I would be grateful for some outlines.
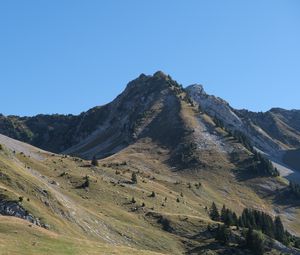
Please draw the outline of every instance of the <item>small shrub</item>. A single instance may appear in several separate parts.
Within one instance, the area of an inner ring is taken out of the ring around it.
[[[156,195],[154,191],[153,190],[150,196],[150,197],[154,197],[152,198],[156,197]]]
[[[94,156],[91,162],[92,165],[95,166],[99,166],[99,165],[98,161],[95,156]]]
[[[88,188],[90,185],[89,175],[88,177],[87,174],[84,178],[84,183],[78,188]]]
[[[137,176],[135,172],[133,172],[131,178],[131,180],[133,184],[137,184]]]
[[[161,218],[159,221],[160,224],[162,224],[163,230],[169,232],[173,231],[172,230],[171,225],[169,220],[165,218]]]

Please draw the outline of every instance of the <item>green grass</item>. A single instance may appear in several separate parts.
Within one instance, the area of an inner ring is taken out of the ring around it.
[[[78,239],[56,234],[52,232],[33,226],[22,220],[10,217],[0,217],[0,255],[16,255],[20,254],[29,255],[56,255],[60,254],[62,255],[109,254],[145,254],[143,255],[159,254],[153,252],[134,249],[127,247],[109,245],[85,239]]]
[[[166,163],[170,155],[168,149],[161,147],[146,137],[111,157],[99,161],[99,167],[85,167],[89,162],[58,155],[45,155],[45,159],[41,161],[19,154],[14,154],[5,149],[0,152],[0,193],[15,201],[21,196],[25,198],[21,204],[34,215],[50,226],[50,231],[28,226],[27,222],[0,218],[0,254],[150,254],[156,252],[175,255],[183,254],[189,246],[197,247],[201,245],[201,240],[193,240],[187,237],[195,236],[209,224],[212,223],[208,216],[207,209],[214,200],[220,208],[224,204],[239,214],[244,207],[252,207],[270,212],[275,209],[283,213],[285,209],[283,205],[279,205],[274,202],[275,190],[271,192],[269,187],[262,189],[263,185],[282,188],[286,185],[280,178],[255,178],[239,181],[234,166],[226,156],[208,151],[201,151],[201,160],[208,166],[185,170],[172,168]],[[168,218],[173,228],[172,233],[166,232],[158,221],[160,217]],[[299,217],[290,222],[282,214],[283,218],[297,234],[299,224]],[[90,179],[90,187],[86,189],[77,189],[87,174]],[[183,106],[182,115],[198,114],[191,107]],[[138,181],[136,185],[130,184],[131,173],[137,171]],[[194,119],[187,119],[185,123],[191,126],[195,125]],[[249,152],[245,151],[239,157],[246,158]],[[203,116],[204,121],[212,122],[207,116]],[[155,198],[149,196],[153,190],[156,194]],[[133,196],[136,201],[135,205],[130,202]],[[201,187],[195,187],[197,183],[201,183]],[[234,146],[241,146],[231,141]],[[296,216],[300,210],[295,209]]]

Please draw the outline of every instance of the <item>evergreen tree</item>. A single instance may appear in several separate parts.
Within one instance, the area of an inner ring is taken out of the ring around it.
[[[253,244],[253,229],[250,227],[249,227],[247,232],[246,235],[246,239],[245,237],[246,241],[246,247],[251,250],[252,250]]]
[[[234,211],[232,215],[233,221],[233,225],[238,226],[238,218],[235,212]]]
[[[91,162],[91,164],[94,166],[98,166],[99,165],[98,161],[94,155]]]
[[[220,243],[224,245],[228,245],[230,240],[231,234],[232,236],[231,230],[224,225],[220,226],[220,224],[218,224],[218,227],[215,239],[220,242]]]
[[[253,239],[253,244],[252,251],[257,255],[262,255],[264,254],[265,246],[265,242],[263,234],[259,231],[253,231],[253,236],[252,241]]]
[[[215,221],[219,221],[220,220],[220,216],[219,212],[215,203],[213,202],[211,207],[209,213],[210,218]]]
[[[233,218],[233,214],[231,210],[227,209],[226,210],[226,214],[225,212],[226,217],[224,222],[226,226],[229,226],[234,225]]]
[[[252,228],[258,230],[260,230],[265,234],[273,238],[274,236],[274,223],[272,217],[267,214],[266,213],[255,210],[251,210],[246,208],[247,209],[244,209],[242,214],[238,221],[239,226],[241,227]]]
[[[246,237],[246,247],[250,250],[256,255],[263,255],[265,248],[265,243],[263,234],[259,231],[255,231],[250,227],[247,232]]]
[[[281,220],[279,216],[278,216],[276,217],[275,218],[274,224],[275,230],[275,239],[281,242],[283,242],[285,238],[285,231]]]
[[[292,193],[296,198],[300,198],[300,185],[296,183],[292,182],[290,182],[289,185],[289,189],[290,193]]]
[[[131,178],[132,183],[137,184],[137,176],[135,172],[133,172]]]
[[[296,244],[294,246],[299,249],[300,247],[300,238],[298,238],[300,237],[296,238],[294,243]]]
[[[254,150],[254,154],[253,161],[252,170],[255,174],[264,176],[270,176],[275,177],[280,175],[278,169],[273,166],[271,162],[271,161],[266,158],[261,154],[255,151]]]
[[[226,208],[224,204],[221,210],[220,220],[223,222],[227,221],[226,220]]]
[[[236,225],[237,227],[238,223],[238,218],[235,212],[231,211],[231,210],[226,208],[224,204],[221,210],[220,220],[225,223],[226,226],[232,226]]]

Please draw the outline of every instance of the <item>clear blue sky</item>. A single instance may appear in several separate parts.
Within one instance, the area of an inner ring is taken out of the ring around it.
[[[49,1],[33,0],[2,0],[0,6],[0,112],[4,114],[31,115],[39,113],[79,113],[91,107],[109,102],[123,90],[128,82],[142,73],[151,74],[158,70],[163,70],[185,86],[194,83],[200,83],[204,85],[207,92],[217,95],[229,101],[231,105],[237,108],[246,108],[257,111],[265,111],[274,106],[300,109],[300,0],[251,0],[247,1],[235,0],[190,0],[186,1],[180,0],[53,0]]]

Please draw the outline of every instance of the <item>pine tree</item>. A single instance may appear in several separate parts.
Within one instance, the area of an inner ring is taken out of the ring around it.
[[[221,244],[225,245],[229,244],[230,239],[231,235],[231,230],[224,225],[220,226],[218,223],[218,227],[215,239],[221,243]]]
[[[251,249],[255,255],[262,255],[264,254],[265,246],[265,242],[263,234],[259,231],[253,231],[252,236],[252,245]]]
[[[233,225],[238,226],[238,218],[235,212],[234,211],[232,215],[233,221]]]
[[[94,166],[98,166],[99,165],[98,161],[94,155],[91,162],[91,164]]]
[[[263,255],[265,248],[265,243],[263,234],[259,231],[255,231],[250,227],[247,232],[246,235],[246,247],[254,253],[252,254],[259,255]]]
[[[253,229],[250,227],[249,227],[247,232],[246,235],[245,240],[246,238],[246,247],[251,250],[253,245]]]
[[[224,222],[226,221],[226,208],[224,204],[221,210],[221,214],[220,219],[223,223]]]
[[[290,193],[292,193],[296,198],[300,198],[300,185],[293,182],[291,182],[289,183],[289,187]]]
[[[135,172],[133,172],[131,178],[131,180],[133,184],[137,184],[137,176]]]
[[[220,220],[220,216],[219,212],[215,203],[213,202],[211,207],[210,210],[209,215],[211,219],[215,221],[219,221]]]
[[[226,226],[230,226],[234,224],[233,219],[233,214],[231,210],[227,209],[226,208],[225,216],[225,220],[224,222]]]
[[[275,217],[274,225],[275,229],[274,231],[275,233],[275,239],[281,242],[283,242],[285,238],[285,233],[283,225],[281,220],[279,216]]]

